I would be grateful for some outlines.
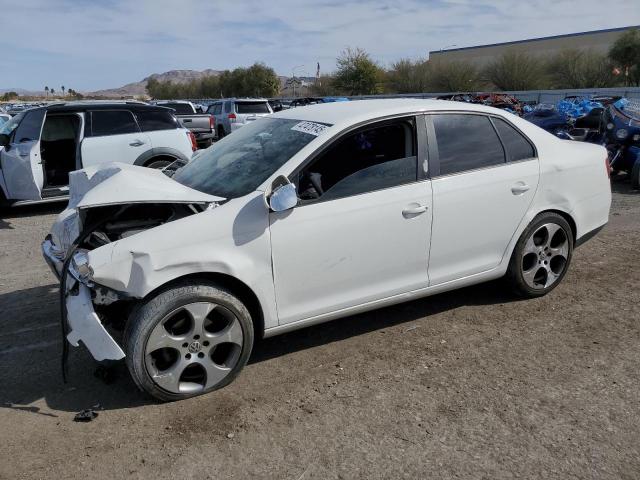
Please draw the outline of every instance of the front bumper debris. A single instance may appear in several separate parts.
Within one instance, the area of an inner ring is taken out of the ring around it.
[[[60,280],[61,272],[63,265],[63,261],[54,254],[56,250],[54,245],[48,236],[42,244],[41,246],[44,259],[58,280]]]
[[[104,327],[94,309],[91,299],[90,289],[81,283],[77,282],[77,290],[75,287],[67,291],[66,299],[67,321],[71,332],[66,336],[70,344],[77,347],[81,341],[97,361],[108,360],[119,360],[125,357],[125,353]],[[71,283],[75,283],[74,279]]]

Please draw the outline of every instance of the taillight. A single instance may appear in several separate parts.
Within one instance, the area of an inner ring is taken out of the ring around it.
[[[236,118],[237,118],[235,114],[236,113],[232,113],[228,114],[228,119],[232,121],[233,122],[235,122]]]
[[[611,160],[608,155],[606,158],[605,156],[605,168],[609,179],[612,169],[610,163]]]
[[[214,130],[215,128],[215,118],[212,116],[210,116],[209,121],[210,126],[211,130]]]
[[[191,142],[192,150],[194,152],[198,149],[197,142],[197,140],[194,134],[190,131],[188,131],[187,134]]]

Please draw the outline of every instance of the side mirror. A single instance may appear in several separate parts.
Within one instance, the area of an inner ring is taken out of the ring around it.
[[[284,176],[278,176],[271,185],[270,193],[265,191],[265,199],[269,209],[274,212],[280,212],[288,210],[296,206],[298,202],[296,187]]]
[[[0,145],[1,147],[5,147],[9,145],[10,143],[10,139],[9,135],[4,134],[0,134]]]

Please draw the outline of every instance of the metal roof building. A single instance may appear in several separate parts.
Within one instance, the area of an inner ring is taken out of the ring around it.
[[[632,29],[640,29],[640,26],[628,26],[617,28],[568,34],[500,43],[468,47],[439,50],[429,52],[429,60],[472,62],[481,67],[489,63],[507,51],[525,52],[529,54],[551,56],[563,50],[572,49],[588,50],[606,53],[618,37],[623,33]]]

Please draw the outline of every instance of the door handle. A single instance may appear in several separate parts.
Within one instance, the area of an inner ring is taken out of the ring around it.
[[[418,215],[427,211],[428,207],[427,205],[412,204],[412,206],[410,206],[402,210],[402,213],[404,217],[408,217]]]
[[[132,142],[128,144],[131,146],[132,146],[136,147],[141,146],[145,144],[146,143],[138,139],[137,139]]]
[[[517,183],[511,187],[511,192],[515,195],[521,195],[530,190],[530,186],[522,182],[518,182],[520,183]]]

